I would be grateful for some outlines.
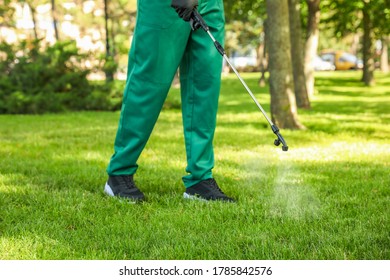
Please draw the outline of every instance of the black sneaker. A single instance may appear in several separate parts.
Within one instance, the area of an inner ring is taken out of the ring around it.
[[[214,201],[216,200],[228,202],[235,202],[235,200],[225,195],[216,182],[213,178],[211,178],[202,181],[186,189],[186,191],[183,196],[187,199],[191,199],[210,200]]]
[[[135,202],[140,202],[144,200],[144,195],[137,187],[134,182],[132,175],[122,175],[120,176],[109,176],[108,180],[105,185],[104,191],[107,195],[112,196],[116,196],[122,198],[128,199]]]

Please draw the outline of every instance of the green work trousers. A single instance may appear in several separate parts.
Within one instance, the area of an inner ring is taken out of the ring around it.
[[[114,152],[107,169],[107,173],[112,176],[119,175],[131,175],[137,172],[137,161],[148,140],[159,115],[171,85],[174,75],[180,65],[180,71],[182,114],[187,159],[186,176],[182,177],[185,187],[189,187],[201,181],[212,177],[212,169],[214,165],[213,136],[215,131],[222,65],[222,57],[216,50],[210,37],[203,30],[192,31],[188,22],[183,21],[170,5],[171,0],[138,0],[137,21],[129,55],[127,78],[120,118],[114,146]],[[210,27],[210,31],[219,42],[223,42],[224,36],[224,21],[223,0],[199,0],[198,10]]]

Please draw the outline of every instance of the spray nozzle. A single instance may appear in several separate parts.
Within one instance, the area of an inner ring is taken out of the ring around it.
[[[272,126],[271,124],[272,131],[276,134],[278,138],[276,140],[275,138],[274,145],[276,146],[280,146],[278,145],[282,144],[282,150],[284,151],[288,151],[288,147],[284,139],[280,133],[279,134],[279,130],[277,126],[273,124]]]

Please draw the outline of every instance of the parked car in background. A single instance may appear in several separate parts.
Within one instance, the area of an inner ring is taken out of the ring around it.
[[[354,55],[343,51],[326,51],[321,53],[320,57],[324,60],[333,64],[334,65],[336,70],[351,70],[362,69],[363,67],[363,62]]]
[[[315,71],[334,71],[336,67],[335,66],[333,63],[323,60],[320,56],[316,55],[313,60],[313,67]]]

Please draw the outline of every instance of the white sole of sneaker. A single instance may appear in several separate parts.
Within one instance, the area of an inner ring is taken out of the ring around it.
[[[106,183],[104,189],[104,193],[105,193],[110,196],[115,196],[111,188],[108,184],[109,183]]]
[[[211,201],[221,201],[225,202],[227,201],[219,200],[207,200],[198,196],[192,195],[189,194],[185,192],[184,194],[183,192],[183,197],[184,199],[195,200],[200,201],[207,202],[207,203]],[[229,201],[232,202],[236,202],[234,201]]]
[[[208,202],[208,200],[201,198],[197,196],[191,195],[185,192],[183,194],[183,198],[185,199],[196,200],[201,201]]]
[[[106,183],[104,189],[104,193],[108,195],[108,196],[115,197],[115,196],[111,188],[108,184],[109,183]],[[137,202],[138,201],[127,199],[119,198],[119,201],[125,201],[130,204],[136,204]]]

